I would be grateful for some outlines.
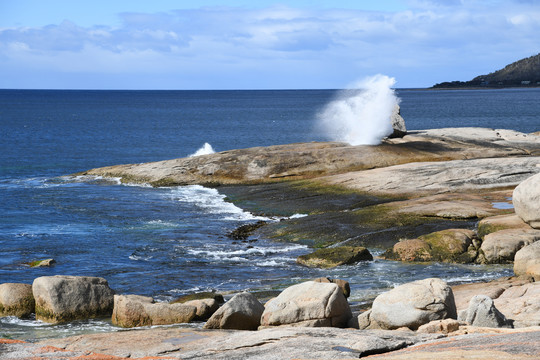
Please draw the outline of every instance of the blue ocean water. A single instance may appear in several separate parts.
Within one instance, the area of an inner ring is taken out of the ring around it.
[[[255,244],[235,243],[224,235],[235,228],[259,218],[227,202],[217,190],[196,186],[161,188],[121,185],[114,179],[68,176],[76,172],[107,165],[154,161],[188,156],[208,141],[216,151],[296,142],[326,140],[326,134],[318,133],[315,125],[317,114],[337,94],[332,90],[220,91],[80,91],[0,90],[0,282],[32,282],[35,277],[59,274],[101,276],[119,293],[147,295],[163,301],[188,293],[206,290],[229,291],[280,289],[304,279],[327,275],[351,281],[353,301],[362,302],[397,284],[432,276],[441,277],[454,283],[512,274],[508,266],[483,266],[403,264],[378,260],[330,270],[309,269],[295,265],[295,258],[309,250],[301,245],[277,243],[261,238]],[[455,90],[451,91],[397,90],[408,129],[472,126],[513,129],[524,132],[540,131],[540,89],[505,89],[501,90]],[[3,317],[0,321],[0,334],[21,338],[35,338],[88,331],[111,330],[111,325],[101,320],[66,326],[55,326]],[[49,268],[30,268],[24,263],[43,258],[55,258],[58,264]]]

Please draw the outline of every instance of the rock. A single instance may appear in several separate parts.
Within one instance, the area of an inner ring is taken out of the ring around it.
[[[423,235],[416,239],[404,240],[395,244],[393,248],[383,254],[383,258],[404,261],[435,261],[446,262],[469,263],[474,261],[477,255],[477,250],[473,245],[473,241],[476,237],[474,231],[465,229],[449,229]]]
[[[54,259],[43,259],[45,260],[40,260],[34,261],[28,264],[31,267],[49,267],[57,263],[56,262]]]
[[[203,292],[199,293],[196,293],[183,296],[169,303],[174,304],[179,303],[197,307],[196,316],[193,320],[196,321],[205,321],[209,319],[214,312],[218,309],[220,305],[224,304],[224,300],[222,295],[214,292]]]
[[[458,316],[458,320],[466,322],[472,326],[485,327],[511,327],[511,325],[503,314],[495,307],[493,299],[486,295],[475,295],[470,301],[468,309],[461,311]]]
[[[197,307],[185,304],[180,304],[154,303],[154,298],[136,295],[114,295],[114,310],[112,316],[112,324],[126,328],[143,326],[175,324],[180,323],[187,323],[195,319]]]
[[[536,281],[540,280],[540,241],[539,241],[532,244],[525,246],[518,251],[515,255],[514,262],[514,272],[516,276],[524,275],[528,275],[532,276]]]
[[[459,311],[468,309],[470,300],[475,296],[479,294],[486,295],[493,299],[496,299],[508,289],[512,287],[521,286],[529,283],[533,281],[533,278],[519,277],[506,277],[486,282],[479,282],[456,285],[452,287],[457,310]]]
[[[14,283],[4,283],[0,285],[0,317],[9,316],[15,316],[21,318],[29,317],[35,310],[35,303],[32,291],[32,285],[28,284]]]
[[[219,309],[220,305],[215,299],[202,299],[198,300],[194,300],[188,301],[183,304],[187,305],[194,306],[196,307],[196,317],[192,320],[197,321],[206,321]]]
[[[321,178],[318,180],[329,185],[336,185],[376,195],[401,196],[417,196],[431,194],[450,193],[486,190],[517,185],[529,176],[538,172],[537,164],[540,163],[540,157],[515,157],[426,162],[414,162],[359,171],[353,171]],[[441,216],[447,213],[453,215],[444,209],[439,209]],[[492,207],[492,213],[483,216],[499,215]],[[479,217],[474,212],[470,216]]]
[[[345,327],[352,314],[349,305],[340,288],[337,284],[308,281],[287,288],[277,297],[267,302],[261,320],[261,326],[270,326],[291,325],[297,323],[301,323],[305,326],[317,327],[322,326],[341,327]]]
[[[505,290],[498,298],[494,299],[494,303],[497,309],[506,316],[506,318],[513,322],[513,326],[517,328],[521,327],[540,326],[540,283],[534,282],[532,283],[527,283],[520,286],[512,286]]]
[[[350,286],[349,282],[344,280],[338,279],[331,279],[327,277],[322,277],[312,280],[316,282],[327,283],[334,283],[338,285],[342,291],[345,297],[348,298],[350,295]]]
[[[178,303],[185,303],[189,301],[195,300],[210,299],[214,299],[218,304],[222,304],[225,302],[223,297],[221,294],[214,292],[198,292],[200,293],[195,293],[182,296],[170,302],[171,304]]]
[[[417,331],[420,333],[440,333],[447,334],[459,330],[460,324],[459,320],[451,319],[446,319],[442,320],[435,320],[423,325],[419,327]]]
[[[264,310],[264,306],[258,301],[254,295],[246,292],[234,296],[213,314],[203,327],[206,329],[224,329],[247,330],[255,330],[259,327],[261,316]]]
[[[56,323],[65,322],[78,319],[85,319],[103,317],[111,315],[114,303],[114,291],[108,286],[108,282],[104,278],[56,275],[36,278],[33,283],[32,288],[35,304],[36,319],[51,323]]]
[[[309,328],[281,327],[252,331],[207,330],[194,328],[158,327],[158,328],[80,335],[67,338],[47,339],[35,344],[25,344],[29,346],[47,347],[23,353],[17,358],[13,351],[17,344],[6,346],[9,359],[29,359],[38,355],[47,359],[60,357],[83,359],[137,359],[153,359],[157,358],[226,360],[237,359],[273,360],[282,359],[357,359],[372,354],[381,354],[430,340],[441,338],[441,334],[422,334],[413,332],[379,331],[361,331],[349,329],[327,328]],[[78,351],[81,353],[65,353]]]
[[[299,264],[310,267],[331,268],[342,265],[354,264],[360,261],[367,260],[373,260],[373,258],[369,251],[363,247],[341,246],[339,247],[325,248],[317,250],[315,252],[308,254],[299,256],[296,261]]]
[[[513,196],[513,202],[516,214],[533,228],[540,229],[540,174],[533,175],[521,183],[514,189]]]
[[[130,182],[141,182],[150,183],[155,186],[165,186],[185,184],[234,184],[308,178],[316,176],[344,173],[353,170],[363,170],[414,162],[430,162],[456,159],[487,158],[532,155],[540,154],[537,138],[526,141],[527,137],[506,136],[492,129],[459,129],[453,128],[410,132],[401,139],[388,139],[380,146],[350,146],[344,143],[328,142],[321,142],[281,145],[226,151],[203,156],[171,160],[142,164],[120,165],[90,170],[79,174],[120,177]],[[487,172],[480,166],[479,171],[461,171],[461,167],[452,172],[454,164],[445,166],[444,174],[451,172],[465,182],[476,187],[496,184],[500,186],[516,185],[528,176],[539,171],[523,165],[523,159],[515,158],[510,161],[503,159],[504,164],[497,166],[497,160],[488,159],[493,169]],[[432,184],[430,176],[423,176],[428,178],[417,185]],[[406,183],[407,177],[400,177],[395,184]],[[511,165],[512,161],[520,163],[522,167]],[[495,173],[507,175],[496,179]],[[383,177],[386,182],[393,177]],[[455,181],[458,186],[462,181]],[[516,166],[521,169],[515,172]]]
[[[255,223],[243,225],[239,227],[227,234],[227,237],[234,240],[245,240],[249,238],[249,236],[251,236],[254,231],[268,223],[265,221],[260,220]]]
[[[369,319],[369,328],[396,329],[403,327],[407,327],[414,330],[420,326],[428,323],[434,320],[440,320],[448,318],[457,318],[456,307],[454,301],[454,297],[451,288],[442,280],[435,278],[430,278],[401,285],[391,290],[380,295],[374,300]]]
[[[512,229],[518,229],[529,230],[532,228],[527,224],[518,216],[514,213],[515,214],[508,214],[489,217],[482,219],[478,224],[478,228],[477,232],[479,237],[482,239],[488,234],[503,230]]]
[[[393,129],[393,133],[388,137],[390,138],[400,138],[404,137],[407,133],[405,122],[400,113],[400,107],[397,103],[392,112],[391,119],[391,124]]]
[[[511,263],[514,259],[516,252],[523,247],[530,244],[540,239],[540,230],[530,229],[531,230],[515,229],[509,229],[491,233],[485,236],[481,246],[481,251],[483,254],[487,263]]]

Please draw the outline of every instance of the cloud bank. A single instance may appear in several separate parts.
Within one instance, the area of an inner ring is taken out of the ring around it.
[[[422,87],[449,80],[468,80],[477,75],[496,70],[508,63],[539,52],[540,6],[537,1],[416,1],[409,1],[407,10],[390,12],[343,9],[316,9],[276,6],[261,8],[209,7],[186,10],[174,10],[158,13],[121,13],[121,26],[80,26],[68,20],[42,27],[24,27],[0,28],[0,87],[143,88],[335,88],[368,74],[384,73],[396,78],[403,87]]]

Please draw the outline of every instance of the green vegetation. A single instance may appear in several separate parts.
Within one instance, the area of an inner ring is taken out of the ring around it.
[[[522,59],[506,66],[504,68],[486,75],[480,75],[469,81],[459,81],[443,82],[435,85],[431,88],[437,89],[444,88],[494,88],[517,87],[540,87],[540,54]]]

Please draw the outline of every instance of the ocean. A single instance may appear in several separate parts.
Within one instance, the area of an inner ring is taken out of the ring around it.
[[[109,165],[155,161],[189,156],[208,143],[215,151],[298,142],[329,140],[316,126],[317,114],[339,93],[335,90],[182,91],[100,91],[0,90],[0,215],[0,283],[15,282],[31,283],[36,277],[60,274],[104,277],[117,293],[152,296],[158,301],[167,301],[182,295],[200,291],[224,292],[278,290],[303,280],[324,276],[349,280],[352,290],[351,301],[358,304],[369,302],[378,294],[398,284],[433,276],[455,283],[484,280],[513,274],[510,266],[495,266],[432,264],[408,264],[379,260],[329,270],[309,269],[295,264],[296,257],[310,251],[305,246],[260,239],[248,245],[232,241],[225,235],[241,225],[261,220],[280,221],[253,215],[228,202],[218,189],[195,186],[157,188],[141,185],[121,185],[118,180],[69,175],[87,169]],[[475,127],[504,128],[527,132],[540,131],[540,89],[464,90],[425,90],[397,89],[402,115],[409,130],[448,127]],[[48,325],[35,320],[0,317],[0,336],[31,340],[91,332],[117,330],[106,318],[61,325]],[[58,262],[50,268],[29,268],[28,262],[52,257]]]

